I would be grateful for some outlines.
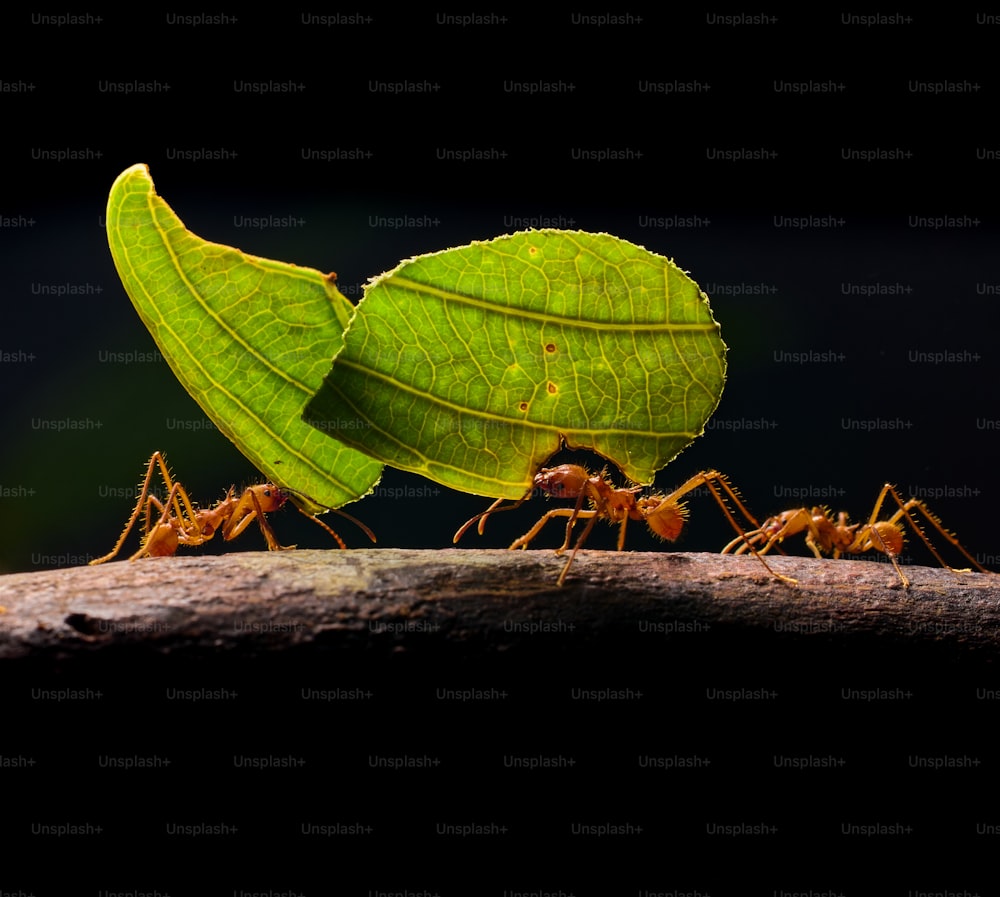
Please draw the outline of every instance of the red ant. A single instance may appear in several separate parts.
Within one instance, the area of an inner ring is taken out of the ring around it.
[[[140,548],[130,558],[173,556],[181,545],[198,546],[210,541],[220,529],[224,540],[229,541],[237,537],[256,519],[270,550],[281,550],[265,514],[279,510],[292,494],[271,483],[247,487],[238,498],[231,486],[224,498],[208,509],[196,509],[183,486],[172,479],[162,454],[157,450],[150,458],[142,488],[131,515],[113,549],[107,554],[91,561],[91,565],[101,564],[116,557],[143,509],[145,513],[145,533]],[[150,486],[157,466],[168,494],[164,503],[150,493]],[[339,535],[316,517],[298,509],[307,517],[326,530],[342,549],[346,547]],[[375,537],[368,527],[343,511],[332,509],[358,526],[374,543]]]
[[[562,554],[569,548],[573,527],[578,519],[583,518],[588,521],[558,579],[558,584],[562,586],[575,556],[589,535],[597,519],[604,518],[611,523],[620,525],[617,549],[623,548],[628,520],[644,521],[654,534],[668,541],[674,541],[679,537],[687,518],[687,507],[678,500],[702,484],[708,489],[735,530],[743,537],[743,532],[726,505],[720,490],[733,501],[742,514],[757,527],[757,522],[747,510],[724,475],[715,470],[698,473],[668,495],[660,494],[639,498],[640,486],[614,488],[603,475],[593,475],[580,465],[564,464],[553,468],[543,468],[534,477],[532,490],[517,502],[501,509],[501,498],[485,511],[466,522],[455,535],[454,542],[458,541],[473,523],[479,521],[478,530],[482,535],[486,520],[493,512],[519,507],[535,489],[558,498],[576,498],[574,508],[556,508],[543,515],[529,531],[511,544],[510,548],[526,548],[550,519],[567,516],[566,537],[555,553]],[[751,544],[747,543],[749,549],[775,578],[792,583],[796,581],[777,573],[770,567]],[[583,509],[584,499],[590,500],[591,509]]]
[[[960,552],[979,572],[991,572],[975,560],[921,500],[912,498],[904,502],[893,486],[887,483],[883,487],[866,524],[850,524],[846,512],[839,512],[835,522],[830,511],[821,507],[792,509],[768,518],[761,526],[726,545],[722,553],[745,553],[749,548],[759,555],[764,555],[787,537],[806,532],[805,542],[817,558],[829,553],[833,558],[876,550],[888,556],[905,589],[911,585],[899,566],[898,559],[904,544],[903,519],[907,521],[940,564],[953,572],[959,572],[946,563],[909,512],[918,509],[937,531]],[[877,520],[886,496],[891,496],[898,509],[886,520]]]

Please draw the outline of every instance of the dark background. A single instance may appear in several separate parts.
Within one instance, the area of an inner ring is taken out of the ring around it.
[[[338,272],[340,289],[356,301],[366,280],[410,256],[508,232],[528,221],[612,233],[675,259],[706,290],[730,351],[727,390],[705,434],[657,477],[664,490],[711,466],[728,473],[758,517],[818,502],[863,519],[887,479],[929,503],[980,562],[996,568],[997,308],[1000,278],[997,256],[996,24],[981,14],[948,10],[875,25],[845,23],[846,12],[796,12],[762,24],[722,24],[715,12],[614,10],[626,24],[586,25],[573,10],[538,9],[467,27],[440,21],[444,13],[289,9],[229,15],[229,24],[182,25],[173,11],[145,7],[122,13],[95,12],[82,24],[51,24],[42,13],[5,12],[0,100],[5,126],[0,243],[3,261],[0,480],[0,573],[80,564],[110,549],[132,505],[121,491],[135,485],[152,450],[165,451],[178,477],[204,505],[259,476],[178,385],[165,363],[110,363],[108,353],[153,351],[154,346],[117,280],[103,232],[104,206],[114,176],[136,161],[148,163],[157,189],[195,234],[257,254]],[[381,492],[351,507],[387,547],[445,547],[460,524],[489,503],[389,469]],[[651,860],[679,843],[667,836],[653,845],[640,841],[615,893],[686,889],[723,894],[719,870],[682,856],[662,868]],[[955,685],[902,715],[902,730],[916,733],[955,701],[970,707],[970,723],[939,734],[954,752],[979,750],[993,765],[967,776],[985,785],[997,756],[978,736],[989,708],[968,698],[987,676]],[[554,697],[521,696],[532,720],[554,727],[526,740],[528,751],[558,750],[639,726],[639,716],[566,720],[538,711]],[[840,877],[818,864],[804,877],[782,877],[780,841],[750,875],[753,891],[850,889],[860,850],[853,841]],[[870,723],[845,716],[834,686],[850,676],[849,656],[839,670],[788,671],[788,683],[808,674],[835,684],[810,708],[809,749],[822,752],[841,743],[817,721],[830,717],[840,738]],[[415,715],[395,735],[384,714],[436,712],[427,692],[413,704],[388,672],[388,698],[378,711],[327,724],[413,745]],[[709,728],[721,741],[756,728],[765,759],[795,740],[795,713],[770,713],[767,725],[742,708]],[[733,819],[757,818],[768,801],[752,787],[755,766],[738,764],[707,789]],[[553,859],[545,878],[469,877],[481,894],[519,889],[588,894],[588,879]],[[732,535],[710,502],[695,498],[682,550],[718,550]],[[945,886],[991,894],[980,880],[943,859],[938,878],[915,864],[884,893]],[[491,521],[486,537],[466,536],[465,547],[502,547],[528,527],[540,509],[530,507]],[[367,880],[371,889],[454,892],[414,872],[398,870]],[[282,542],[324,548],[323,534],[285,512],[272,520]],[[317,717],[283,715],[292,749],[301,750],[322,727]],[[221,871],[219,892],[282,887],[261,873],[238,880]],[[252,216],[292,216],[305,222],[296,228],[248,229],[237,222]],[[410,802],[469,786],[476,774],[464,767]],[[370,226],[377,215],[433,218],[430,228],[392,229]],[[993,844],[968,834],[980,817],[970,812],[956,832],[973,858]],[[614,772],[599,771],[565,792],[613,790]],[[699,727],[704,701],[674,707],[684,730]],[[709,840],[710,852],[761,858],[757,847]],[[390,852],[413,832],[384,825],[377,850]],[[868,684],[908,685],[916,670],[873,673]],[[148,871],[130,886],[170,891],[170,876]],[[488,161],[441,160],[445,149],[504,154]],[[264,751],[271,744],[242,716],[247,750]],[[89,758],[78,762],[80,777],[116,789]],[[598,162],[574,158],[582,150],[613,150],[630,158]],[[532,95],[511,91],[513,82],[558,85],[560,90]],[[474,721],[446,717],[440,729],[465,738]],[[866,818],[890,821],[902,812],[892,798]],[[728,682],[754,687],[754,657]],[[206,721],[182,715],[175,723],[196,739]],[[9,752],[40,750],[40,736],[23,734]],[[586,672],[607,685],[629,678],[618,669]],[[244,551],[263,547],[259,532],[248,532],[237,545]],[[121,82],[158,88],[124,95],[107,87]],[[312,149],[358,157],[331,161],[306,158]],[[312,13],[345,17],[330,25],[303,23]],[[102,721],[110,734],[125,723],[114,708]],[[634,527],[629,548],[658,547]],[[68,732],[84,720],[55,713],[55,722]],[[27,873],[6,888],[44,888]],[[362,534],[337,525],[351,546],[364,546]],[[601,528],[591,546],[612,546],[613,532]],[[172,733],[153,726],[138,749]],[[282,692],[249,713],[273,714]],[[885,861],[898,847],[878,842],[871,850]],[[882,767],[862,764],[856,787]],[[246,83],[294,88],[249,93]],[[785,779],[768,792],[772,801],[790,789]],[[388,94],[382,84],[424,87]],[[521,723],[492,716],[498,731]],[[894,758],[914,747],[902,735]],[[165,787],[155,771],[142,787]],[[287,779],[269,789],[309,787]],[[854,150],[886,157],[862,162]],[[93,887],[119,887],[97,875]],[[545,826],[529,842],[547,843]]]
[[[706,434],[659,475],[664,489],[709,466],[728,473],[758,517],[817,500],[864,518],[887,479],[929,503],[987,564],[996,556],[989,528],[996,488],[990,462],[998,418],[989,403],[997,367],[992,347],[997,320],[993,183],[992,78],[969,49],[994,33],[970,16],[947,23],[961,54],[941,54],[940,24],[921,21],[882,27],[844,26],[836,15],[742,27],[707,24],[708,15],[645,17],[637,25],[575,26],[569,11],[478,27],[436,25],[436,14],[377,15],[367,24],[324,27],[301,25],[302,13],[237,16],[236,24],[196,27],[165,23],[173,13],[147,12],[84,26],[32,25],[26,12],[11,27],[75,74],[27,63],[11,69],[2,99],[8,123],[3,214],[22,224],[3,228],[5,277],[3,395],[7,435],[0,452],[4,508],[0,569],[10,572],[79,562],[106,552],[131,506],[126,496],[154,448],[166,452],[177,475],[204,504],[259,476],[208,422],[161,362],[121,363],[113,353],[149,353],[155,348],[118,282],[101,228],[107,192],[116,174],[137,161],[147,162],[158,191],[196,234],[261,255],[337,272],[344,293],[357,300],[365,281],[409,256],[511,231],[526,219],[615,234],[675,259],[708,293],[730,350],[728,387]],[[386,491],[354,507],[387,546],[442,546],[483,501],[445,491],[396,500],[389,489],[423,481],[387,470]],[[713,551],[730,535],[714,508],[697,506],[681,548]],[[490,543],[503,546],[535,517],[526,508],[519,519],[498,521]],[[406,230],[370,226],[376,216],[432,218],[433,226]],[[438,160],[439,151],[471,149],[505,157],[476,163]],[[292,215],[302,226],[248,230],[241,220]],[[563,92],[530,96],[510,92],[511,82],[562,84]],[[580,149],[623,151],[634,158],[604,162],[573,160]],[[946,82],[976,89],[937,95],[913,92],[914,83]],[[149,94],[107,93],[109,81],[159,86]],[[351,161],[305,160],[311,150],[359,151]],[[780,82],[821,84],[833,91],[794,94],[775,89]],[[292,92],[247,93],[244,82],[293,85]],[[905,157],[869,162],[843,159],[854,149]],[[426,92],[387,94],[376,88],[404,81]],[[912,226],[929,216],[957,219],[966,226]],[[787,217],[820,219],[822,226],[777,226]],[[742,162],[717,158],[735,151],[771,157]],[[676,94],[641,91],[649,82],[678,87]],[[277,520],[279,531],[296,533],[301,520]],[[952,353],[951,361],[926,361],[920,353]],[[309,527],[302,540],[323,544]]]

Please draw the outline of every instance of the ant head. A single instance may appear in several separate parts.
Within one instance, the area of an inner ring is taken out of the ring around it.
[[[534,476],[533,483],[535,489],[544,494],[558,498],[576,498],[583,492],[590,477],[588,471],[579,465],[569,464],[564,464],[553,468],[543,468]]]
[[[278,491],[283,497],[282,503],[291,500],[298,510],[310,517],[316,514],[322,514],[333,509],[323,504],[307,494],[285,486],[278,486],[274,484],[267,484]]]
[[[272,483],[266,483],[250,487],[257,499],[263,512],[268,513],[275,511],[281,508],[289,498],[288,493]]]

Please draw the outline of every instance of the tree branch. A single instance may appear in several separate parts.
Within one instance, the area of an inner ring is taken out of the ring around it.
[[[555,582],[564,561],[549,551],[372,549],[240,553],[155,559],[0,576],[0,659],[56,663],[178,657],[224,660],[285,656],[301,658],[377,658],[400,653],[449,659],[514,653],[549,660],[560,654],[598,657],[607,662],[738,662],[783,665],[822,651],[841,660],[849,648],[852,662],[884,662],[897,651],[991,664],[1000,646],[1000,577],[907,566],[912,588],[903,590],[891,566],[885,563],[788,557],[768,559],[777,571],[800,580],[796,587],[772,579],[754,558],[712,554],[580,552],[562,589]]]

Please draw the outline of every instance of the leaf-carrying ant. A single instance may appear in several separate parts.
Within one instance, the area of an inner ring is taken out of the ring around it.
[[[565,540],[555,553],[562,554],[569,548],[574,526],[579,518],[587,519],[587,524],[581,533],[558,579],[558,584],[562,586],[575,557],[590,533],[596,521],[602,518],[620,526],[616,549],[623,549],[628,520],[643,521],[654,534],[667,541],[676,541],[687,521],[687,508],[679,499],[700,486],[705,486],[719,505],[729,522],[740,535],[736,541],[743,539],[743,531],[726,505],[723,493],[756,528],[760,526],[745,507],[724,475],[717,470],[705,471],[695,475],[668,495],[658,494],[639,498],[640,486],[615,488],[602,474],[593,475],[586,468],[573,464],[563,464],[553,468],[543,468],[534,476],[532,489],[521,500],[501,508],[502,499],[494,503],[490,508],[466,522],[455,535],[454,542],[458,541],[471,526],[478,521],[478,530],[482,535],[487,518],[493,513],[518,507],[536,490],[557,498],[576,499],[576,506],[553,509],[544,514],[530,530],[510,545],[511,549],[526,548],[548,521],[557,517],[568,517]],[[755,555],[773,577],[794,584],[795,580],[775,572],[748,541],[743,547]],[[589,500],[590,508],[583,508],[584,500]]]
[[[145,533],[140,547],[130,558],[173,556],[180,546],[199,546],[211,540],[220,529],[225,542],[234,539],[256,520],[270,550],[282,550],[265,515],[279,510],[291,496],[291,491],[269,483],[248,487],[237,497],[233,487],[211,508],[197,509],[183,486],[172,478],[162,454],[157,450],[150,458],[140,493],[130,517],[113,549],[105,555],[89,562],[93,566],[115,558],[135,525],[141,512],[145,511]],[[150,492],[151,482],[158,467],[168,497],[162,502]],[[302,514],[327,531],[342,549],[346,547],[340,536],[317,517],[299,509]],[[376,537],[367,526],[343,511],[331,509],[355,524],[374,542]]]
[[[898,563],[905,537],[902,521],[906,520],[943,568],[960,573],[945,562],[910,512],[916,510],[981,573],[991,572],[977,562],[921,499],[911,498],[904,502],[894,487],[886,482],[879,494],[867,523],[849,523],[847,512],[840,511],[835,519],[828,509],[821,507],[792,509],[771,517],[756,529],[726,545],[722,552],[739,554],[755,548],[759,556],[765,554],[787,537],[806,532],[805,542],[817,559],[828,553],[834,558],[877,550],[889,558],[904,588],[909,588],[910,583]],[[877,520],[887,496],[895,502],[897,509],[887,520]]]

